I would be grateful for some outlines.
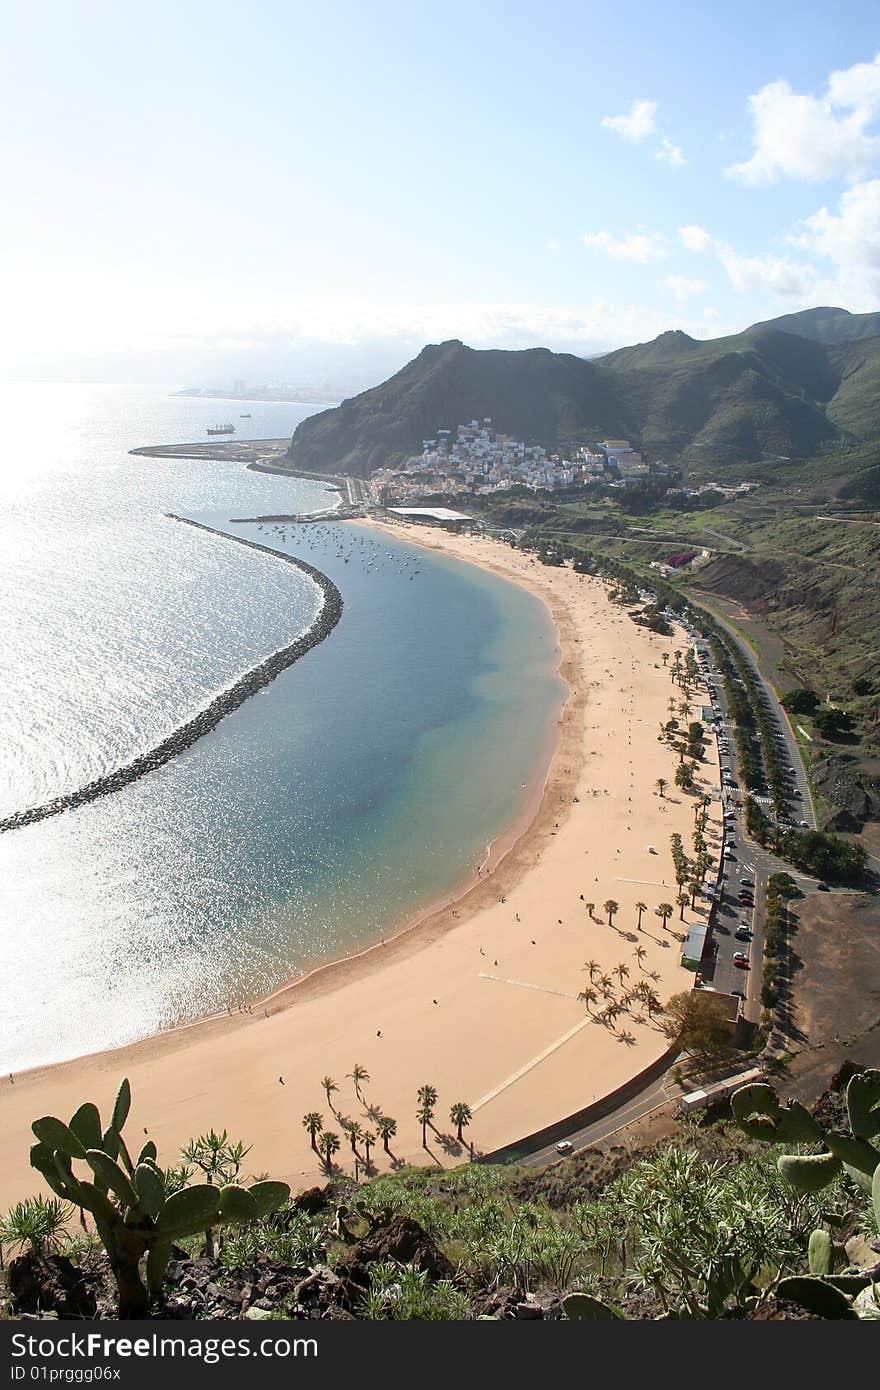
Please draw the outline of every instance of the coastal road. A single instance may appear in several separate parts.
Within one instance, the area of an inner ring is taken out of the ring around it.
[[[571,1143],[575,1151],[594,1145],[631,1123],[660,1108],[683,1094],[683,1088],[671,1079],[670,1071],[648,1083],[644,1090],[604,1117],[559,1137]],[[538,1168],[544,1167],[560,1158],[555,1141],[518,1160],[525,1166]]]

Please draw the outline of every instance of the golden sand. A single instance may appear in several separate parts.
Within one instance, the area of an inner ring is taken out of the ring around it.
[[[675,755],[657,736],[671,699],[683,699],[661,658],[685,646],[684,636],[662,637],[634,624],[625,610],[609,602],[604,582],[540,562],[499,542],[395,525],[393,533],[488,569],[532,589],[551,607],[563,651],[561,673],[571,688],[545,787],[528,826],[468,891],[385,943],[314,972],[243,1015],[213,1019],[124,1048],[0,1081],[0,1208],[43,1187],[28,1165],[31,1119],[48,1113],[68,1117],[87,1098],[107,1112],[120,1077],[130,1076],[134,1098],[129,1126],[133,1142],[147,1133],[158,1145],[160,1162],[172,1163],[185,1140],[213,1126],[253,1145],[248,1166],[301,1187],[323,1180],[323,1168],[300,1121],[314,1109],[343,1140],[337,1161],[350,1172],[353,1160],[338,1115],[374,1130],[377,1110],[398,1120],[391,1153],[396,1161],[450,1163],[468,1155],[455,1141],[448,1108],[463,1099],[474,1111],[466,1136],[478,1154],[508,1144],[597,1100],[655,1061],[668,1046],[655,1021],[635,1007],[610,1025],[595,1020],[576,996],[591,980],[584,963],[594,961],[594,976],[611,975],[615,996],[647,977],[663,1000],[694,981],[680,965],[680,938],[695,914],[676,911],[665,930],[653,908],[677,897],[670,847],[675,830],[690,848],[694,798],[674,789]],[[440,1096],[428,1153],[422,1147],[415,1092],[424,1082],[435,1086]],[[357,1062],[371,1074],[359,1100],[348,1074]],[[339,1085],[332,1114],[320,1083],[328,1073]],[[718,790],[715,762],[702,766],[702,790]],[[612,927],[601,905],[609,898],[620,904]],[[380,1171],[393,1162],[378,1144],[373,1155]],[[662,798],[655,785],[661,776],[670,784]],[[648,904],[638,933],[638,900]]]

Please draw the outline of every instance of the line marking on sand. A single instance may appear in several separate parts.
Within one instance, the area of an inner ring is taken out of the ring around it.
[[[482,1097],[471,1107],[475,1113],[551,1055],[586,1027],[595,1022],[593,1018],[587,1017],[575,1025],[564,1034],[491,1091]]]
[[[641,884],[651,886],[666,887],[670,886],[661,881],[644,880],[633,878],[626,878],[617,876],[614,881],[620,882]]]
[[[560,996],[565,998],[577,1000],[577,995],[550,987],[546,987],[535,983],[523,982],[481,971],[478,978],[485,979]]]

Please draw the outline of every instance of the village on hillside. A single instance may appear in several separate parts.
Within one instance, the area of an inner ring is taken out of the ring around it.
[[[516,486],[554,491],[601,481],[612,487],[626,488],[667,470],[663,462],[646,463],[641,453],[626,440],[612,439],[578,447],[571,457],[549,452],[538,443],[527,443],[493,429],[490,416],[459,425],[455,431],[444,429],[422,442],[421,453],[408,456],[399,467],[380,469],[371,476],[370,487],[374,502],[384,506],[410,503],[426,495],[471,496],[502,492]],[[729,497],[755,489],[756,483],[730,485],[713,482],[696,489],[670,487],[669,493],[694,497],[713,490]]]

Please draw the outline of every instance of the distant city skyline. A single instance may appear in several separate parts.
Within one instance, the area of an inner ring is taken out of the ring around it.
[[[41,7],[16,7],[6,15],[5,146],[1,158],[5,208],[0,231],[0,377],[206,384],[273,380],[359,388],[396,370],[426,342],[458,337],[476,347],[547,346],[588,356],[677,327],[704,339],[816,303],[862,312],[880,307],[880,37],[874,7],[857,0],[834,12],[815,1],[744,2],[726,23],[694,0],[625,0],[612,7],[576,0],[451,2],[440,16],[397,0],[369,7],[342,0],[323,7],[259,0],[244,13],[226,0],[177,6],[161,0],[147,11],[51,0]]]

